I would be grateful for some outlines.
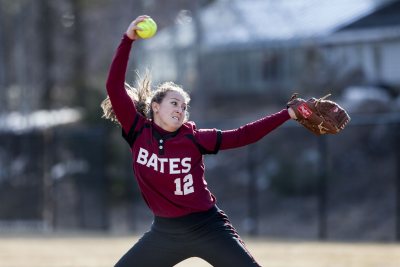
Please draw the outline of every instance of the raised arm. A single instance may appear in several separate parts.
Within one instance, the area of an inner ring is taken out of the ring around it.
[[[227,149],[235,148],[247,145],[256,142],[291,118],[291,116],[286,108],[276,113],[240,127],[236,129],[230,130],[222,131],[222,137],[220,149],[222,150]]]
[[[138,39],[135,30],[138,29],[136,25],[148,17],[149,16],[139,16],[130,24],[117,49],[111,64],[108,77],[106,84],[107,92],[111,102],[114,111],[118,120],[127,134],[137,114],[133,100],[127,93],[125,87],[125,77],[130,53],[133,41]]]

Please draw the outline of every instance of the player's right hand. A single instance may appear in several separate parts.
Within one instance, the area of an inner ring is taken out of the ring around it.
[[[150,17],[147,15],[142,15],[140,16],[139,16],[134,20],[131,22],[127,30],[126,29],[126,34],[128,37],[129,38],[133,40],[137,40],[139,37],[136,32],[136,30],[140,30],[140,27],[137,26],[138,23]]]

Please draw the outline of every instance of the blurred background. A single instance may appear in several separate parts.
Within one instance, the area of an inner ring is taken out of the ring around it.
[[[400,242],[400,1],[396,0],[246,0],[157,1],[153,0],[0,0],[0,233],[92,231],[110,233],[141,233],[149,227],[153,217],[141,197],[132,173],[130,152],[117,126],[101,118],[100,102],[106,97],[105,82],[114,52],[131,20],[143,13],[152,16],[158,24],[158,34],[151,39],[135,41],[126,81],[134,84],[136,70],[150,69],[155,83],[172,80],[191,92],[191,118],[202,128],[232,129],[271,113],[281,110],[295,91],[305,98],[332,94],[331,98],[348,110],[352,120],[344,132],[336,136],[316,137],[294,122],[287,123],[256,144],[206,157],[206,176],[210,189],[217,197],[219,206],[225,210],[240,233],[253,236],[286,239],[370,241]]]

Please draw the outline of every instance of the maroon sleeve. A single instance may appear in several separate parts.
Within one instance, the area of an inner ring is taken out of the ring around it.
[[[124,34],[120,44],[117,49],[111,64],[108,77],[106,84],[107,92],[111,102],[112,106],[117,118],[125,132],[128,133],[130,129],[137,114],[133,101],[127,93],[125,89],[125,78],[129,56],[131,49],[133,41]]]
[[[195,137],[196,141],[199,146],[201,154],[216,154],[218,151],[220,146],[221,140],[221,131],[216,129],[200,129],[196,132]]]
[[[253,143],[257,141],[281,125],[285,122],[290,119],[287,109],[285,109],[274,114],[267,116],[256,121],[245,125],[233,130],[222,131],[222,138],[220,148],[221,150],[235,148],[247,145]]]

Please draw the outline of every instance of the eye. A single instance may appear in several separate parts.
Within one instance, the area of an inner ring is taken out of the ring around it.
[[[172,101],[171,104],[175,106],[177,105],[177,102],[176,101]]]

